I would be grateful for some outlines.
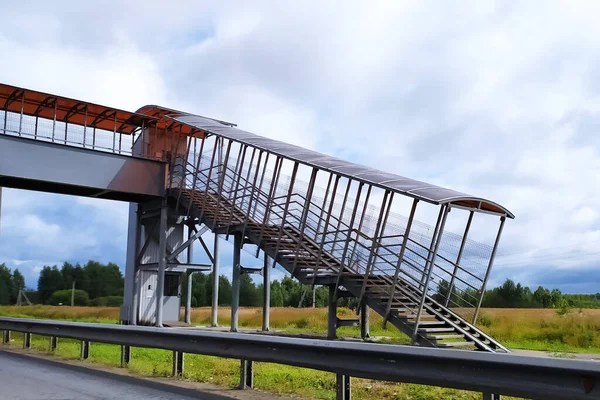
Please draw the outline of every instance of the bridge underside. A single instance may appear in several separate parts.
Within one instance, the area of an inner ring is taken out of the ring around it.
[[[0,186],[13,188],[133,202],[141,202],[163,196],[165,192],[165,163],[92,150],[4,135],[0,135]]]

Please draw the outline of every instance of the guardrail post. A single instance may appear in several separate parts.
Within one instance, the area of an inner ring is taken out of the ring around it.
[[[27,332],[25,334],[24,332],[23,347],[25,349],[31,349],[31,333]]]
[[[50,336],[49,341],[50,352],[54,353],[57,347],[57,344],[58,338],[55,336]]]
[[[361,337],[363,340],[368,338],[370,337],[369,316],[369,308],[363,298],[363,302],[361,304],[360,317],[360,321]]]
[[[179,377],[183,376],[184,366],[184,353],[179,351],[173,351],[172,377],[173,376],[175,377]]]
[[[336,400],[351,400],[351,380],[350,376],[338,373],[336,376]]]
[[[242,359],[240,365],[240,382],[239,389],[253,388],[253,361],[245,359]]]
[[[121,348],[121,367],[123,368],[127,367],[130,362],[131,356],[131,347],[126,345],[122,345]]]
[[[501,400],[501,396],[497,394],[490,393],[484,392],[483,395],[483,400]]]
[[[81,341],[80,354],[80,359],[82,360],[86,360],[89,358],[90,348],[90,343],[91,342],[83,340],[85,341]]]
[[[11,335],[10,330],[4,330],[3,332],[3,336],[2,343],[5,344],[9,344],[10,342]]]

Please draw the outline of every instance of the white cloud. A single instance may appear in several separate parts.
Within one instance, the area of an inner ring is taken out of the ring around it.
[[[113,11],[116,3],[100,6],[84,2],[74,5],[59,2],[30,8],[20,3],[0,6],[0,12],[10,16],[0,30],[0,52],[11,55],[11,63],[0,63],[0,74],[6,82],[132,109],[152,102],[237,122],[241,128],[364,163],[385,170],[492,199],[510,208],[518,218],[507,223],[500,253],[520,253],[521,263],[537,272],[521,276],[526,283],[536,281],[541,267],[579,269],[597,263],[598,258],[583,256],[599,233],[598,210],[600,163],[598,130],[600,126],[599,65],[600,59],[600,27],[595,20],[597,3],[550,1],[540,4],[490,1],[459,2],[378,2],[367,6],[362,2],[331,3],[313,2],[279,5],[268,2],[212,3],[176,2],[167,14],[154,12],[163,3],[134,2]],[[91,231],[99,245],[124,246],[126,206],[77,199],[69,204],[93,211],[92,221],[106,231]],[[9,199],[5,209],[33,214],[47,206],[28,193],[26,206]],[[514,268],[502,267],[499,257],[495,277],[514,276]],[[35,21],[39,29],[23,29],[24,21]],[[553,247],[569,246],[571,257]],[[53,224],[38,214],[49,230]]]

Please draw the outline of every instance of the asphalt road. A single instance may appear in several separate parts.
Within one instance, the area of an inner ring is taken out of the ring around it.
[[[38,358],[30,357],[0,350],[0,399],[27,400],[46,399],[53,400],[112,399],[144,399],[148,400],[163,399],[180,399],[223,400],[232,398],[219,395],[204,393],[194,390],[152,382],[127,376],[122,376]]]

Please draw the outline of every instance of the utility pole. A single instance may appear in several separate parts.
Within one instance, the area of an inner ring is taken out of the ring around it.
[[[73,280],[72,285],[71,302],[71,307],[75,306],[74,305],[75,291],[75,280]]]

